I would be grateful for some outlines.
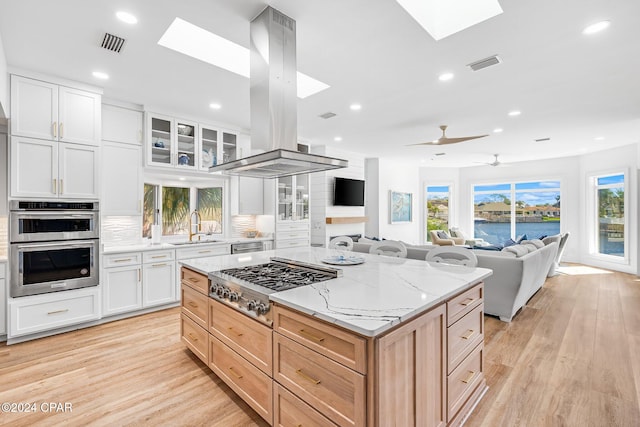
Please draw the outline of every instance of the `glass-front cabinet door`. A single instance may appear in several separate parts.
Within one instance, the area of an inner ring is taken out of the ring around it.
[[[175,164],[181,168],[190,168],[192,169],[197,167],[196,159],[197,153],[197,125],[196,123],[180,120],[176,120],[177,139],[175,159]]]
[[[208,172],[208,168],[218,164],[218,132],[217,130],[207,126],[200,126],[200,135],[202,148],[200,169]]]
[[[282,221],[288,221],[309,220],[309,178],[308,174],[299,175],[279,178],[277,186],[278,196],[278,213],[277,220]]]
[[[293,195],[293,176],[278,178],[277,190],[278,192],[278,215],[277,219],[281,221],[292,220],[293,218],[293,208],[294,204]]]
[[[148,158],[148,163],[152,165],[168,166],[172,166],[172,151],[173,139],[172,134],[173,124],[173,120],[169,118],[155,117],[151,117],[150,136],[150,142],[151,146],[148,151],[150,155]]]
[[[223,145],[222,162],[225,163],[236,160],[237,158],[237,136],[238,135],[226,132],[222,132]]]
[[[305,220],[309,219],[309,174],[304,174],[295,176],[295,220]]]

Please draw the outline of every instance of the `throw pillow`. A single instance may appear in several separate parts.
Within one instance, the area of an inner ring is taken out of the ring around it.
[[[526,234],[524,234],[522,235],[518,237],[517,236],[516,243],[519,244],[524,240],[527,240],[528,238]]]
[[[541,239],[542,241],[545,245],[549,245],[550,243],[555,242],[559,244],[561,239],[561,235],[559,234],[556,235],[548,236],[543,239]]]
[[[449,239],[450,237],[443,231],[438,231],[436,234],[439,239]]]
[[[538,248],[534,245],[530,243],[522,243],[518,246],[525,247],[528,251],[529,252],[533,252],[537,250]]]
[[[491,251],[501,251],[503,248],[499,246],[491,245],[477,246],[477,245],[473,247],[473,249],[477,249]]]
[[[545,245],[541,240],[537,239],[534,239],[530,240],[523,241],[519,244],[531,244],[535,246],[539,249],[545,246]]]
[[[502,249],[503,251],[512,252],[517,256],[515,257],[521,257],[528,254],[530,252],[527,248],[520,245],[513,245]]]
[[[516,243],[513,239],[509,239],[504,242],[503,247],[507,247],[510,246],[517,244]]]

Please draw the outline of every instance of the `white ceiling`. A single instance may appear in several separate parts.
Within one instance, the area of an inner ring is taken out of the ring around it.
[[[249,21],[269,4],[297,21],[298,70],[331,85],[330,89],[298,101],[298,137],[374,157],[403,158],[433,166],[470,166],[477,162],[492,162],[494,153],[500,153],[500,161],[509,162],[567,156],[640,142],[640,25],[640,2],[636,0],[545,0],[531,1],[499,0],[505,13],[436,42],[393,0],[270,0],[193,0],[171,1],[145,0],[1,0],[0,5],[0,31],[9,66],[41,72],[104,87],[105,97],[141,104],[152,110],[249,129],[249,80],[156,45],[158,40],[176,16],[249,48]],[[443,147],[405,145],[439,138],[438,124],[448,124],[447,136],[452,137],[490,133],[489,137]],[[98,47],[105,30],[128,40],[119,55]],[[472,73],[465,64],[498,53],[504,63]],[[588,37],[582,34],[584,26],[605,19],[612,21],[609,30]],[[130,10],[140,21],[132,26],[116,20],[115,11]],[[112,77],[105,83],[92,78],[93,70],[105,71]],[[452,81],[440,82],[437,76],[446,71],[456,74]],[[328,120],[317,117],[330,110],[338,115]],[[348,106],[356,101],[364,107],[353,113]],[[519,118],[506,116],[514,108],[523,111]],[[217,112],[208,107],[214,101],[223,105]],[[548,137],[552,141],[534,144],[533,140]],[[334,136],[342,136],[343,142],[334,142]],[[491,134],[499,126],[505,132]],[[448,155],[433,157],[441,151]]]

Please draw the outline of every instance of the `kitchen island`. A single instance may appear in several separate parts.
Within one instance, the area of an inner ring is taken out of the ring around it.
[[[209,284],[208,275],[227,268],[267,263],[273,256],[328,267],[322,260],[342,252],[321,248],[298,248],[182,261],[182,336],[187,346],[263,417],[273,425],[361,425],[374,426],[397,425],[460,425],[487,389],[483,373],[483,279],[491,274],[490,270],[363,254],[364,264],[339,266],[341,273],[337,278],[270,294],[273,328],[250,317],[217,299],[208,298]]]

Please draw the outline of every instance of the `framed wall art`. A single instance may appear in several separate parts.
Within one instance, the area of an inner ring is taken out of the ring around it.
[[[391,224],[412,222],[412,193],[407,193],[390,190],[389,203],[390,209],[389,216]]]

